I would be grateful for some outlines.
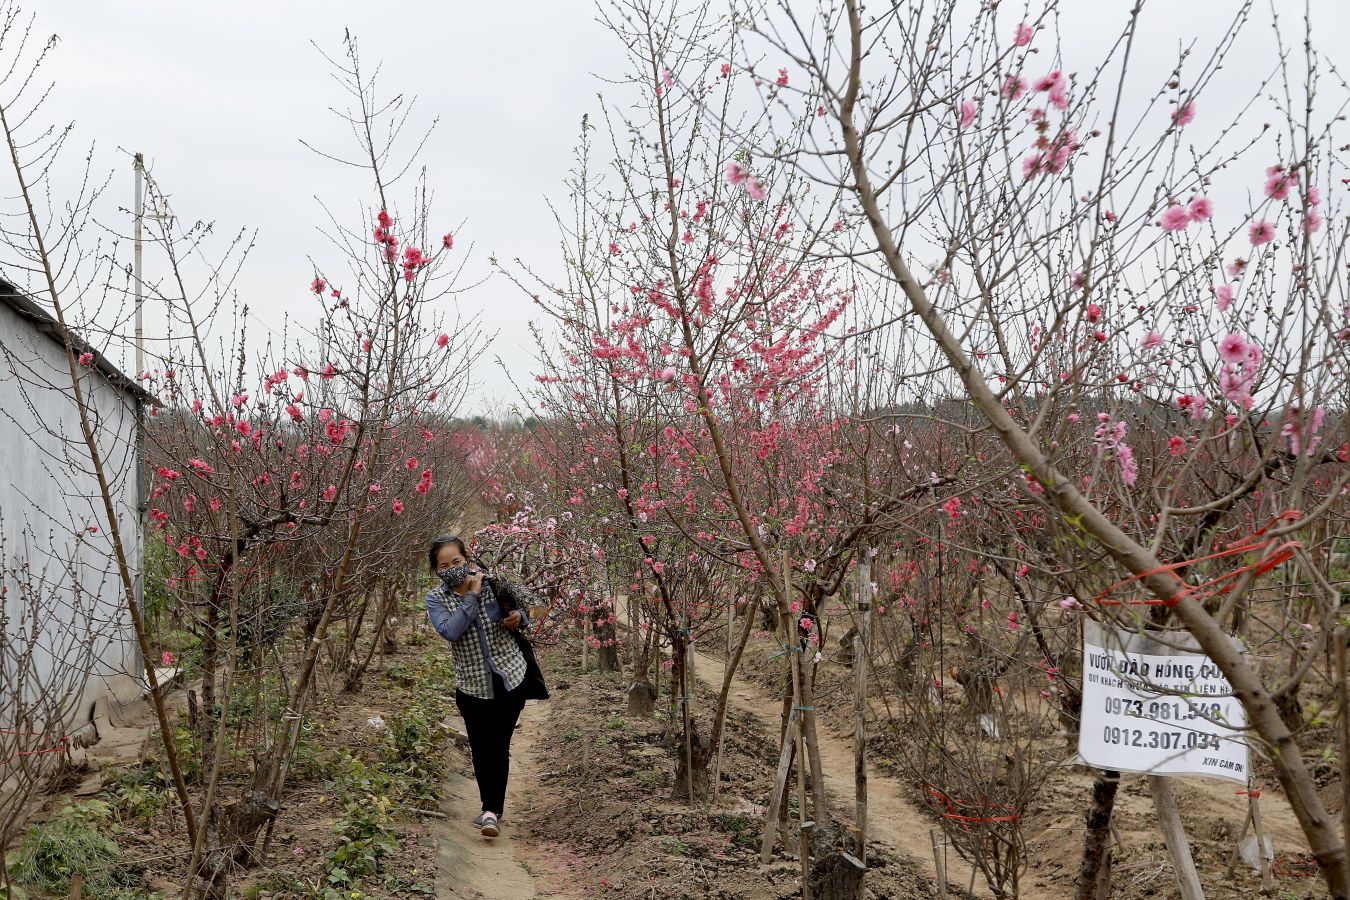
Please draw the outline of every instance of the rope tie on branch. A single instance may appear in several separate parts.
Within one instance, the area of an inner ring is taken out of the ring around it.
[[[969,823],[987,824],[1019,821],[1021,814],[1009,806],[986,801],[980,804],[974,804],[955,799],[934,787],[930,787],[926,790],[930,796],[929,805],[940,818],[957,822],[963,831],[970,832]],[[983,811],[984,815],[969,815],[961,810]],[[1002,810],[997,814],[992,813]]]
[[[1302,546],[1299,541],[1291,540],[1277,543],[1274,537],[1258,540],[1280,521],[1296,521],[1304,515],[1298,510],[1289,510],[1275,517],[1259,530],[1230,544],[1223,549],[1207,555],[1163,565],[1145,571],[1113,584],[1098,595],[1096,601],[1101,606],[1142,605],[1161,605],[1170,608],[1189,596],[1201,602],[1227,593],[1236,587],[1242,576],[1249,574],[1256,577],[1266,573],[1292,558],[1296,550]],[[1189,585],[1175,571],[1205,562],[1260,550],[1267,549],[1271,551],[1265,560],[1252,562],[1197,585]],[[1149,598],[1124,600],[1110,598],[1120,589],[1134,584],[1156,574],[1170,574],[1180,587],[1179,591],[1168,599]]]
[[[72,739],[72,735],[61,735],[54,743],[37,749],[18,751],[9,757],[0,761],[0,766],[6,765],[18,759],[47,754],[64,752],[68,750]],[[56,733],[46,732],[37,732],[0,728],[0,734],[8,734],[23,737],[54,737]]]

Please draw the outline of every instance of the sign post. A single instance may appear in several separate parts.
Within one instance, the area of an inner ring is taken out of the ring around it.
[[[1245,713],[1227,680],[1187,633],[1167,632],[1165,644],[1155,636],[1105,627],[1088,621],[1084,632],[1082,712],[1078,751],[1084,762],[1095,767],[1151,775],[1199,775],[1235,781],[1245,786],[1249,775],[1248,748],[1244,737]]]

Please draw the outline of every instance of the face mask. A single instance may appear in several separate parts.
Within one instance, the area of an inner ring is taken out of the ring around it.
[[[467,562],[451,568],[438,570],[438,575],[441,578],[447,589],[453,590],[462,584],[468,576],[470,570],[470,566]]]

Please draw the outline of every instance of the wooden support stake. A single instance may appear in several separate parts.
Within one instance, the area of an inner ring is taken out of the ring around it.
[[[70,900],[81,900],[82,897],[83,875],[78,872],[72,875],[71,887],[69,895]]]
[[[1152,793],[1155,810],[1178,885],[1183,900],[1204,900],[1203,891],[1184,830],[1170,782],[1165,776],[1146,776]]]
[[[1251,822],[1250,807],[1244,814],[1243,823],[1238,837],[1231,852],[1229,861],[1224,874],[1225,881],[1232,879],[1235,872],[1236,865],[1240,857],[1240,848],[1241,842],[1245,839]]]
[[[761,864],[769,864],[776,832],[780,808],[784,801],[795,734],[794,730],[797,713],[795,708],[790,711],[775,775],[773,790],[766,816],[760,855]]]
[[[1333,631],[1334,657],[1337,671],[1338,737],[1341,764],[1342,820],[1342,842],[1350,842],[1350,777],[1346,777],[1346,767],[1350,760],[1350,684],[1347,684],[1347,642],[1350,638],[1350,634],[1345,626],[1339,626]]]
[[[800,858],[802,874],[802,900],[811,900],[810,879],[810,834],[806,826],[806,780],[808,771],[804,733],[804,721],[806,710],[796,719],[797,793],[798,797]],[[789,613],[786,605],[784,609],[790,650],[788,654],[790,660],[794,690],[794,710],[801,708],[806,693],[800,658],[800,639],[797,619]],[[782,566],[785,604],[790,596],[791,566],[789,554],[785,550],[782,555]]]
[[[1266,837],[1262,823],[1258,797],[1260,792],[1249,790],[1248,797],[1250,817],[1254,834],[1256,839],[1257,853],[1262,880],[1263,888],[1270,889],[1274,887],[1273,875],[1271,871],[1271,866],[1266,854]]]
[[[855,695],[854,702],[855,817],[858,829],[857,855],[864,867],[865,881],[868,796],[866,757],[867,663],[868,635],[871,604],[871,570],[869,562],[859,561],[857,573],[857,618],[854,642]],[[860,881],[859,898],[865,897],[865,889]]]
[[[945,859],[943,855],[941,842],[936,828],[930,828],[930,838],[932,845],[937,876],[939,900],[947,900],[947,878],[945,864]]]
[[[724,658],[724,669],[732,664],[732,635],[734,620],[735,596],[729,598],[726,631],[726,646]],[[712,799],[715,806],[718,797],[724,747],[726,742],[725,733],[718,743],[715,761],[713,794]],[[747,608],[747,616],[751,611]]]

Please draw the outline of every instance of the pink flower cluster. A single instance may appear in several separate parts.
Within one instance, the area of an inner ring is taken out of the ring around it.
[[[1189,224],[1209,220],[1213,213],[1211,201],[1207,198],[1198,195],[1185,205],[1173,203],[1167,207],[1158,223],[1164,231],[1173,232],[1184,230]]]
[[[760,182],[753,176],[746,167],[732,159],[726,163],[724,172],[728,183],[734,186],[743,186],[749,196],[756,201],[761,201],[766,198],[767,192]]]
[[[1108,413],[1098,413],[1099,424],[1094,434],[1094,442],[1097,446],[1099,455],[1111,451],[1117,460],[1122,478],[1125,484],[1131,486],[1136,482],[1138,474],[1138,466],[1131,447],[1124,440],[1127,426],[1123,420],[1111,423]]]
[[[1229,333],[1220,340],[1218,348],[1223,367],[1220,373],[1220,388],[1225,398],[1244,410],[1250,409],[1254,403],[1251,392],[1262,357],[1262,352],[1256,343],[1237,333]]]

